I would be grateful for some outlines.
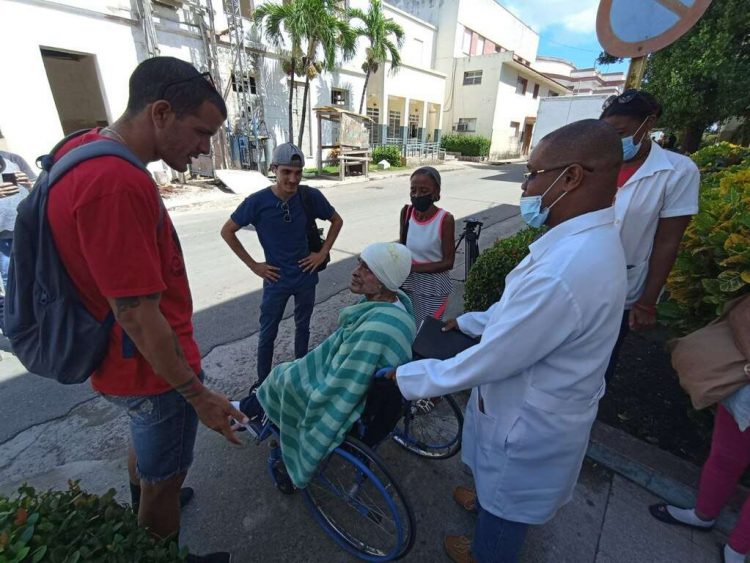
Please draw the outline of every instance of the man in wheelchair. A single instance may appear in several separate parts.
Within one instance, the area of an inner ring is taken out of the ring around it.
[[[399,289],[411,270],[411,253],[405,246],[395,243],[374,243],[363,249],[351,279],[350,290],[364,298],[356,304],[345,308],[339,316],[338,328],[317,347],[302,358],[277,365],[262,384],[239,403],[239,409],[251,419],[247,427],[257,434],[264,414],[278,427],[283,461],[294,485],[300,488],[305,486],[322,460],[341,443],[354,424],[364,415],[364,424],[356,428],[366,428],[365,441],[371,443],[387,435],[398,419],[401,397],[397,389],[388,381],[380,381],[371,388],[374,373],[381,368],[400,365],[411,360],[411,347],[416,331],[412,305],[407,296]]]

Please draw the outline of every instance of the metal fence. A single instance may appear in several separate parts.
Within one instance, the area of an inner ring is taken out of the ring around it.
[[[399,138],[387,137],[384,142],[376,144],[372,147],[389,145],[398,146],[404,158],[416,158],[422,160],[444,160],[445,156],[445,150],[441,148],[439,143],[433,142],[422,142],[414,140],[409,140],[405,143]]]

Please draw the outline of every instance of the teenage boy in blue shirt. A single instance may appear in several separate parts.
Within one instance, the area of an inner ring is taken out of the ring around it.
[[[315,219],[330,221],[331,225],[320,252],[311,252],[308,246],[307,217],[299,189],[305,158],[300,149],[290,142],[276,146],[270,167],[276,174],[276,184],[251,195],[244,200],[223,227],[221,231],[222,238],[245,265],[264,280],[261,308],[257,363],[258,385],[265,379],[271,370],[274,343],[287,302],[292,295],[295,300],[295,358],[302,358],[308,351],[310,321],[315,301],[315,288],[318,282],[317,270],[326,259],[343,225],[343,220],[319,190],[303,186],[307,190],[309,206]],[[264,252],[265,261],[260,262],[253,259],[236,236],[238,230],[249,225],[254,227]]]

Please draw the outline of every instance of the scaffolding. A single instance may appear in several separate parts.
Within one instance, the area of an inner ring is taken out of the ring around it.
[[[212,169],[232,167],[258,170],[265,173],[267,169],[265,143],[268,133],[263,116],[263,107],[259,97],[253,100],[249,92],[249,72],[252,68],[257,74],[263,52],[254,46],[255,55],[251,63],[248,56],[247,32],[244,20],[249,13],[249,4],[244,0],[221,0],[228,27],[221,35],[226,34],[228,40],[223,47],[227,47],[229,52],[229,78],[226,83],[222,80],[221,63],[213,0],[155,0],[176,7],[181,6],[185,11],[185,23],[200,30],[206,62],[206,71],[210,72],[217,89],[226,101],[232,89],[235,95],[236,111],[234,122],[219,131],[212,143]],[[159,47],[152,0],[137,0],[136,4],[144,33],[146,48],[149,57],[159,56]]]

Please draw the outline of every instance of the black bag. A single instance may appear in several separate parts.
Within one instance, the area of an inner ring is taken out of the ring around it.
[[[308,186],[300,185],[298,188],[307,220],[306,231],[308,242],[308,247],[311,252],[319,252],[322,248],[324,243],[323,234],[323,229],[318,227],[315,218],[310,195],[310,190],[315,189]],[[316,271],[319,272],[325,270],[330,260],[330,253]]]
[[[479,343],[479,339],[470,336],[458,330],[453,330],[446,332],[442,332],[443,324],[442,320],[427,316],[419,328],[412,348],[414,359],[422,359],[427,358],[445,360],[454,357],[461,352]]]
[[[60,260],[46,215],[49,191],[57,181],[76,165],[84,161],[102,156],[116,156],[149,174],[142,162],[122,143],[108,140],[94,141],[73,149],[55,163],[54,156],[61,146],[72,138],[87,131],[80,131],[67,137],[56,146],[51,153],[40,158],[43,170],[29,196],[19,204],[10,262],[5,304],[5,333],[10,340],[13,352],[29,372],[67,384],[82,383],[97,369],[107,352],[110,331],[115,321],[111,311],[102,322],[94,318],[82,304],[75,288]]]

